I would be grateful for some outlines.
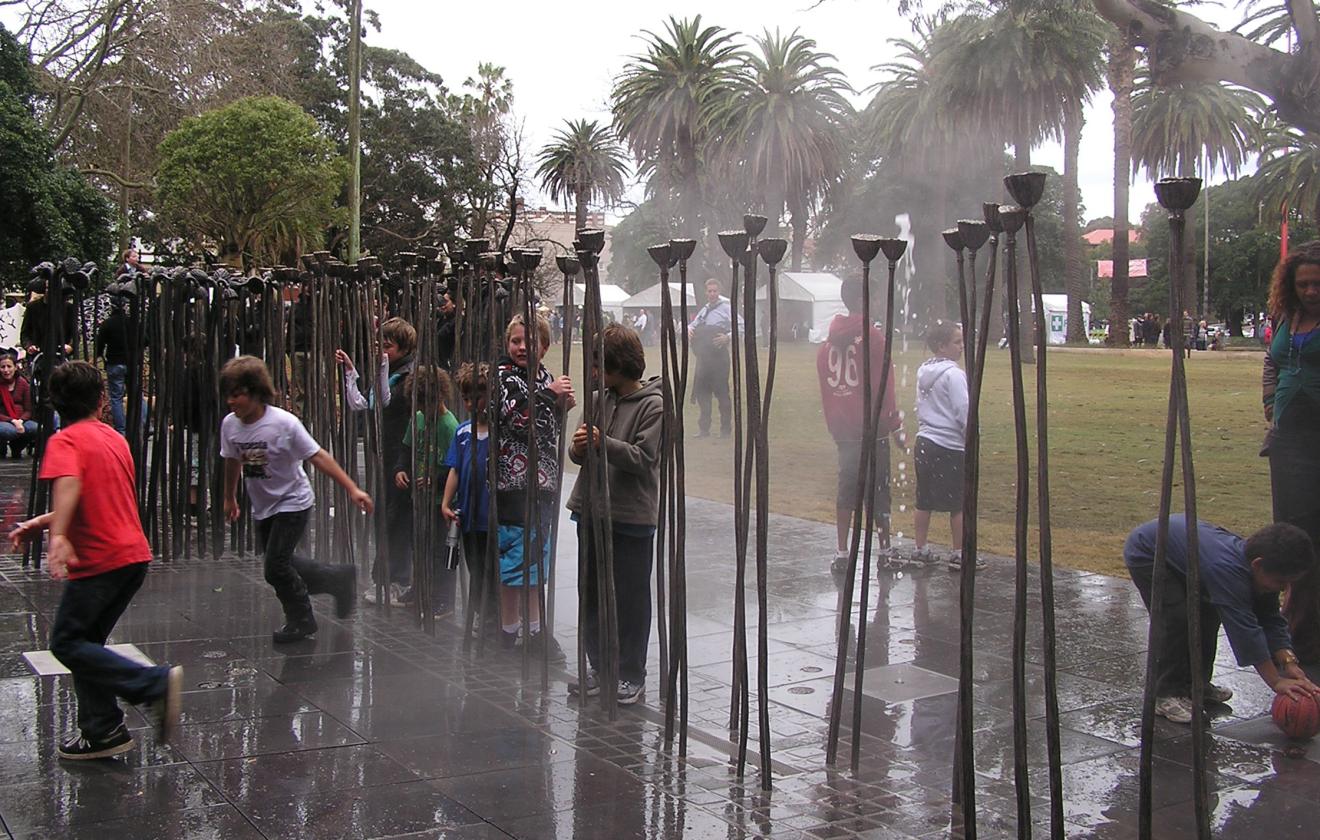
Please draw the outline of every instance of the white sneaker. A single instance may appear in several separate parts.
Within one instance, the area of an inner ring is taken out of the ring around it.
[[[1189,724],[1192,720],[1192,707],[1190,699],[1186,697],[1161,697],[1156,699],[1155,710],[1156,714],[1174,723],[1183,724]]]
[[[960,571],[962,567],[962,552],[958,551],[953,553],[948,561],[948,568],[953,571]],[[987,566],[986,560],[978,556],[975,562],[975,570],[984,570]]]

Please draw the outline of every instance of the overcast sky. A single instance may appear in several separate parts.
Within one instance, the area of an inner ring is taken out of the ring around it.
[[[861,92],[883,77],[871,68],[895,56],[889,38],[911,36],[911,24],[896,13],[894,0],[803,0],[666,0],[656,3],[589,0],[552,2],[516,0],[495,6],[487,3],[419,3],[414,0],[368,0],[368,6],[379,12],[382,30],[368,35],[374,44],[402,49],[441,76],[456,91],[481,61],[502,64],[514,83],[515,111],[524,119],[530,148],[538,150],[567,118],[609,119],[607,102],[612,80],[629,58],[644,47],[638,36],[643,30],[662,31],[667,16],[702,15],[703,22],[758,35],[763,28],[800,31],[834,56],[850,83]],[[1080,179],[1087,219],[1112,214],[1112,135],[1111,98],[1102,90],[1088,106],[1081,153]],[[1150,182],[1141,177],[1132,185],[1131,216],[1136,220],[1145,204],[1154,200]],[[1034,160],[1062,171],[1062,148],[1056,143],[1047,143],[1035,151]],[[1225,27],[1239,19],[1235,10],[1206,6],[1197,13]],[[858,104],[870,96],[859,93]]]

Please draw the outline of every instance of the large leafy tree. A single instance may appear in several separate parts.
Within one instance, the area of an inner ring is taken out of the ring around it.
[[[694,236],[699,228],[703,197],[701,180],[706,154],[713,142],[711,114],[731,85],[739,53],[731,33],[717,26],[703,26],[700,15],[690,19],[669,18],[663,35],[647,31],[645,51],[632,57],[616,80],[613,91],[614,129],[633,155],[654,193],[676,201],[680,226]]]
[[[346,180],[346,166],[310,115],[296,105],[274,96],[244,99],[198,117],[188,118],[161,142],[157,186],[158,203],[167,228],[200,249],[216,249],[222,261],[233,264],[292,262],[300,252],[323,240],[326,225],[336,217],[334,203]]]
[[[76,172],[55,160],[50,139],[38,122],[34,109],[36,90],[26,49],[5,28],[0,26],[0,147],[5,151],[0,157],[0,279],[12,282],[24,276],[31,265],[42,260],[71,256],[103,262],[110,256],[109,207],[101,195]]]
[[[1064,236],[1075,241],[1068,246],[1068,274],[1070,339],[1083,340],[1081,309],[1082,272],[1080,248],[1080,227],[1074,227],[1079,199],[1077,176],[1082,121],[1081,106],[1101,84],[1105,30],[1096,16],[1070,0],[1005,0],[981,12],[979,25],[972,28],[963,48],[952,52],[944,84],[956,100],[988,134],[1002,138],[1014,149],[1014,167],[1023,172],[1031,167],[1031,148],[1044,137],[1063,137],[1065,150],[1073,158],[1065,163],[1068,228]],[[1023,347],[1029,347],[1030,321],[1023,319]],[[1023,283],[1022,312],[1029,312]]]
[[[567,120],[565,125],[539,153],[536,176],[553,201],[572,199],[575,205],[576,229],[586,228],[590,202],[610,203],[619,200],[624,193],[627,164],[622,151],[611,130],[592,120]]]
[[[1193,83],[1156,87],[1147,73],[1138,73],[1133,100],[1133,168],[1144,168],[1153,179],[1169,175],[1186,176],[1222,169],[1232,175],[1238,174],[1249,157],[1259,146],[1259,124],[1255,115],[1265,108],[1263,101],[1252,92],[1215,83]],[[1198,311],[1196,291],[1197,274],[1189,269],[1184,276],[1183,298],[1189,310]],[[1195,267],[1195,239],[1187,237],[1184,264]]]
[[[791,269],[801,270],[810,210],[829,186],[837,182],[847,162],[847,127],[854,113],[844,94],[852,91],[829,54],[818,51],[816,42],[794,31],[785,37],[776,30],[753,39],[755,49],[741,54],[741,65],[713,110],[711,124],[719,128],[721,156],[753,184],[773,228],[778,227],[785,208],[789,214],[793,231]]]

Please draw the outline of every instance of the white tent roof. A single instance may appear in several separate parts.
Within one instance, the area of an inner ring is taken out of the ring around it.
[[[1042,301],[1047,311],[1051,310],[1066,311],[1068,304],[1068,295],[1064,294],[1042,294]],[[1082,300],[1081,305],[1083,312],[1089,312],[1091,308],[1090,304]]]
[[[781,300],[815,303],[841,302],[840,294],[841,282],[840,278],[831,273],[801,272],[780,272],[779,277],[779,295]],[[758,299],[766,299],[766,290],[763,286],[757,293]]]
[[[629,297],[629,293],[618,285],[601,283],[600,288],[601,305],[605,307],[620,307]],[[578,304],[585,299],[586,288],[585,284],[575,283]]]
[[[659,282],[633,295],[622,302],[623,308],[654,308],[658,310],[661,306],[661,290]],[[681,283],[670,282],[669,286],[671,290],[671,300],[674,307],[681,306],[680,294],[681,288]],[[696,302],[696,295],[693,284],[689,283],[687,289],[687,299],[689,306],[694,306]]]

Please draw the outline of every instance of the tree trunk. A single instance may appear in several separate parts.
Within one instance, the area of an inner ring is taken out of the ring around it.
[[[797,197],[790,202],[790,214],[792,234],[791,270],[796,272],[802,270],[803,258],[807,233],[808,221],[807,213],[802,197]]]
[[[1080,141],[1084,124],[1084,116],[1080,101],[1068,105],[1064,117],[1064,237],[1065,290],[1068,296],[1066,341],[1087,343],[1082,305],[1086,282],[1089,272],[1085,273],[1083,268],[1081,231],[1078,223],[1080,199],[1079,176]]]
[[[1019,238],[1018,257],[1018,273],[1019,337],[1022,361],[1027,364],[1035,364],[1033,302],[1024,230]],[[1014,164],[1016,172],[1029,172],[1031,162],[1032,140],[1026,137],[1019,137],[1014,142]]]
[[[587,195],[589,191],[584,189],[580,183],[575,191],[576,206],[575,207],[575,231],[582,230],[588,226],[588,210]]]
[[[1114,208],[1113,271],[1110,294],[1110,328],[1107,344],[1116,347],[1130,347],[1128,298],[1129,288],[1129,209],[1130,197],[1132,112],[1131,98],[1134,84],[1136,53],[1132,41],[1121,33],[1110,42],[1108,69],[1109,83],[1114,96],[1113,108],[1114,120]]]

